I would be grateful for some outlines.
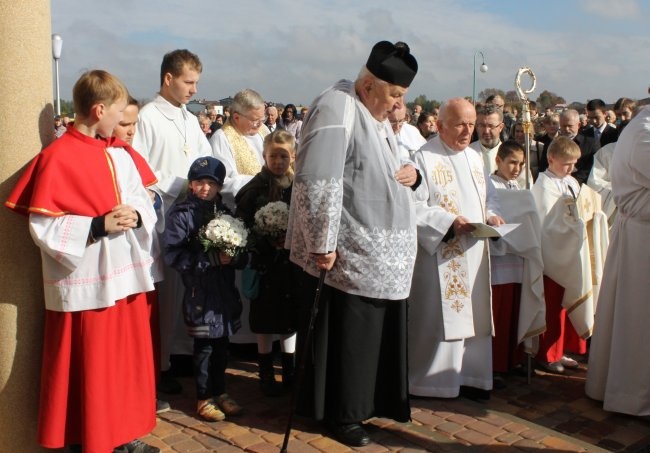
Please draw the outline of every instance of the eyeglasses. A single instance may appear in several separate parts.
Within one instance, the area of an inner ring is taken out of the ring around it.
[[[254,120],[247,116],[239,112],[233,112],[236,113],[240,116],[243,117],[250,122],[252,127],[259,127],[262,123],[264,119],[265,118],[262,118]]]
[[[394,121],[390,121],[390,124],[393,125],[401,125],[405,123],[407,121],[404,119],[400,120]]]
[[[489,124],[479,124],[481,123],[477,124],[477,127],[480,127],[487,130],[491,130],[496,129],[501,126],[502,123],[496,124],[497,125]]]

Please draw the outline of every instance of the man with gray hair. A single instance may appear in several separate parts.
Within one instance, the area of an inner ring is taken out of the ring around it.
[[[579,145],[581,152],[581,156],[576,164],[574,173],[571,175],[581,184],[586,184],[593,165],[594,157],[595,153],[600,149],[599,139],[594,136],[586,136],[580,132],[580,122],[578,110],[568,109],[561,112],[560,117],[560,135],[570,138]]]
[[[273,105],[269,105],[266,109],[266,119],[265,124],[270,132],[274,132],[276,129],[280,128],[278,112],[277,108]]]
[[[395,110],[388,115],[388,119],[395,135],[400,151],[400,156],[403,161],[411,159],[411,154],[421,147],[426,141],[417,128],[406,121],[407,108],[404,104],[402,107]]]
[[[492,388],[492,322],[489,261],[487,238],[470,235],[475,228],[472,223],[484,223],[495,226],[505,223],[499,212],[498,200],[493,185],[488,182],[481,156],[469,146],[476,119],[475,109],[470,102],[461,98],[452,98],[442,106],[438,120],[439,135],[428,142],[415,153],[415,161],[423,175],[423,181],[417,191],[417,230],[418,251],[409,303],[409,393],[419,396],[453,398],[461,393],[471,398],[486,398]]]
[[[301,351],[306,361],[306,379],[299,400],[299,412],[326,422],[337,440],[351,446],[363,446],[371,441],[361,422],[372,417],[387,417],[404,423],[410,419],[407,379],[407,304],[416,249],[416,228],[411,186],[418,180],[413,165],[405,165],[400,161],[398,145],[387,119],[390,113],[402,107],[407,90],[417,71],[417,63],[406,43],[382,41],[374,46],[356,81],[341,80],[321,94],[312,104],[302,130],[302,141],[297,157],[286,245],[291,251],[290,259],[304,270],[305,307],[311,305],[319,273],[327,271],[314,332],[314,345],[311,351]]]
[[[236,94],[230,107],[231,115],[223,126],[211,137],[210,142],[214,156],[223,162],[226,168],[226,176],[222,192],[223,201],[229,208],[234,209],[234,198],[240,188],[250,181],[261,169],[264,163],[263,156],[263,141],[265,136],[269,134],[269,129],[264,125],[265,111],[265,103],[260,94],[251,89],[244,89]]]

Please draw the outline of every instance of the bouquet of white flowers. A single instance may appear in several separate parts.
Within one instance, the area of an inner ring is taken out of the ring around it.
[[[271,202],[265,205],[256,212],[254,216],[255,226],[254,225],[255,231],[261,235],[276,239],[280,238],[285,235],[288,227],[289,206],[285,202],[279,201],[275,202]]]
[[[206,252],[215,249],[222,251],[228,255],[233,257],[246,250],[248,239],[248,231],[242,221],[226,214],[220,213],[217,216],[201,229],[199,233],[199,238]]]

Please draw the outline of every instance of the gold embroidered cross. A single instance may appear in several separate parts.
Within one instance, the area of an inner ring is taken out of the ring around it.
[[[454,300],[451,305],[451,308],[458,313],[464,308],[464,304],[463,304],[458,300]]]

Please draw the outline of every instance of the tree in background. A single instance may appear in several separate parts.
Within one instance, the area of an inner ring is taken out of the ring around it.
[[[426,96],[420,93],[412,102],[407,102],[406,105],[409,110],[413,111],[413,109],[416,104],[422,106],[423,111],[431,112],[434,109],[440,108],[441,102],[434,100],[428,100]]]
[[[543,112],[547,108],[553,109],[555,105],[560,104],[566,104],[566,100],[562,97],[554,93],[547,90],[543,90],[540,94],[536,101],[538,110]]]
[[[476,98],[477,103],[479,102],[483,103],[489,97],[493,95],[498,95],[502,97],[505,101],[507,101],[506,97],[506,93],[502,90],[495,88],[487,88],[483,90],[477,95],[477,100]]]
[[[521,101],[515,90],[510,90],[505,93],[505,95],[504,99],[507,105],[508,104],[521,104]]]

